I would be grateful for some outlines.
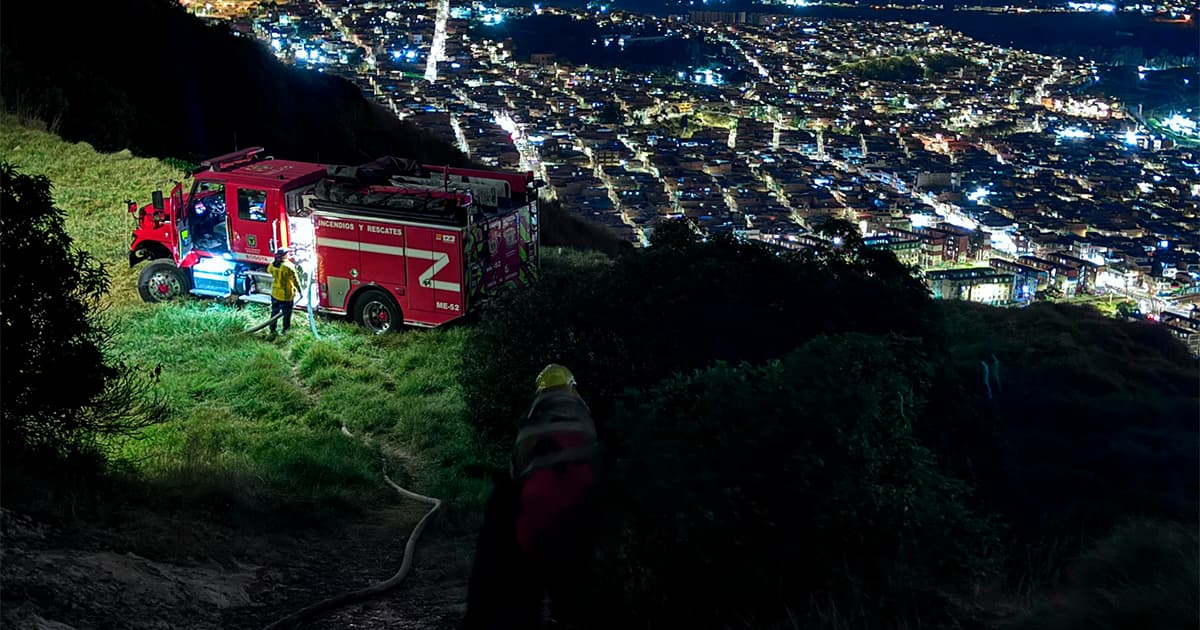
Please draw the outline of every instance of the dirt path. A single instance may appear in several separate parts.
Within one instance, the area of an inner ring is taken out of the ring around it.
[[[361,588],[390,577],[400,565],[406,534],[423,512],[419,504],[370,513],[353,524],[335,530],[247,535],[224,527],[192,521],[177,521],[151,513],[136,514],[109,529],[53,528],[6,510],[0,513],[3,541],[0,561],[0,627],[61,629],[126,628],[140,630],[175,628],[260,628],[300,607],[341,592]],[[310,628],[387,628],[449,630],[461,619],[465,599],[469,543],[438,538],[435,523],[418,545],[413,570],[402,584],[382,598],[336,611],[310,624]]]

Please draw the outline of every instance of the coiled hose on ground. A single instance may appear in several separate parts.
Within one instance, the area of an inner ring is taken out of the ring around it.
[[[382,594],[398,585],[406,576],[411,568],[416,542],[432,516],[440,509],[442,500],[415,493],[397,485],[385,472],[383,477],[386,482],[404,497],[431,504],[431,508],[416,524],[407,540],[401,565],[396,573],[387,580],[365,588],[336,596],[314,603],[288,615],[266,626],[263,630],[276,630],[296,628],[322,614],[350,604],[364,601]],[[343,425],[342,430],[346,435],[351,436],[350,432]]]
[[[300,609],[266,626],[264,630],[278,630],[295,628],[323,614],[347,605],[367,600],[382,594],[398,585],[407,575],[411,568],[416,543],[430,519],[441,508],[442,500],[410,491],[397,484],[384,472],[383,480],[403,497],[431,504],[431,509],[417,522],[407,540],[401,565],[395,574],[387,580],[365,588],[325,599]],[[310,325],[315,338],[320,339],[316,329],[311,289],[313,285],[311,278],[305,290],[308,296],[308,313]],[[269,320],[246,332],[256,332],[279,318],[278,314]],[[343,425],[341,431],[347,436],[353,438],[353,434]]]

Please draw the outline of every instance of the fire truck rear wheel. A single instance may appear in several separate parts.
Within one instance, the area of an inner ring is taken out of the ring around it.
[[[151,303],[164,302],[179,298],[187,293],[190,289],[187,275],[175,265],[171,259],[159,259],[147,263],[139,276],[138,285],[139,292],[143,300]]]
[[[398,331],[402,322],[399,309],[392,298],[386,292],[376,289],[371,289],[362,293],[355,301],[354,318],[357,323],[376,334]]]

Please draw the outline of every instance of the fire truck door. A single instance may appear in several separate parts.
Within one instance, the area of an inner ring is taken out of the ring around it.
[[[186,207],[183,200],[183,194],[182,183],[177,182],[170,192],[168,204],[166,207],[166,214],[174,235],[172,242],[172,253],[177,259],[181,258],[180,253],[182,246],[179,225],[186,225],[186,222],[181,218],[185,216],[186,211]]]
[[[273,251],[276,247],[283,246],[278,207],[278,199],[271,199],[277,192],[230,185],[227,189],[227,207],[237,211],[229,213],[231,225],[230,246],[236,259],[259,262],[270,262],[273,258]]]
[[[436,311],[460,315],[464,308],[463,285],[462,234],[455,231],[434,231],[432,249],[435,255],[435,266],[442,265],[433,278]]]
[[[436,300],[432,277],[438,272],[434,268],[437,263],[435,254],[432,250],[433,234],[431,229],[414,227],[407,230],[405,248],[405,264],[407,292],[410,309],[429,312],[434,312]]]

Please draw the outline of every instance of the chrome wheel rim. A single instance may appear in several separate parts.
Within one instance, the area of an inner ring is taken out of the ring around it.
[[[391,315],[386,305],[378,301],[371,301],[365,305],[363,318],[365,324],[369,329],[378,334],[390,330],[393,323]]]
[[[170,300],[182,294],[182,287],[177,274],[167,271],[160,271],[153,274],[148,281],[149,294],[157,301],[165,301]]]

